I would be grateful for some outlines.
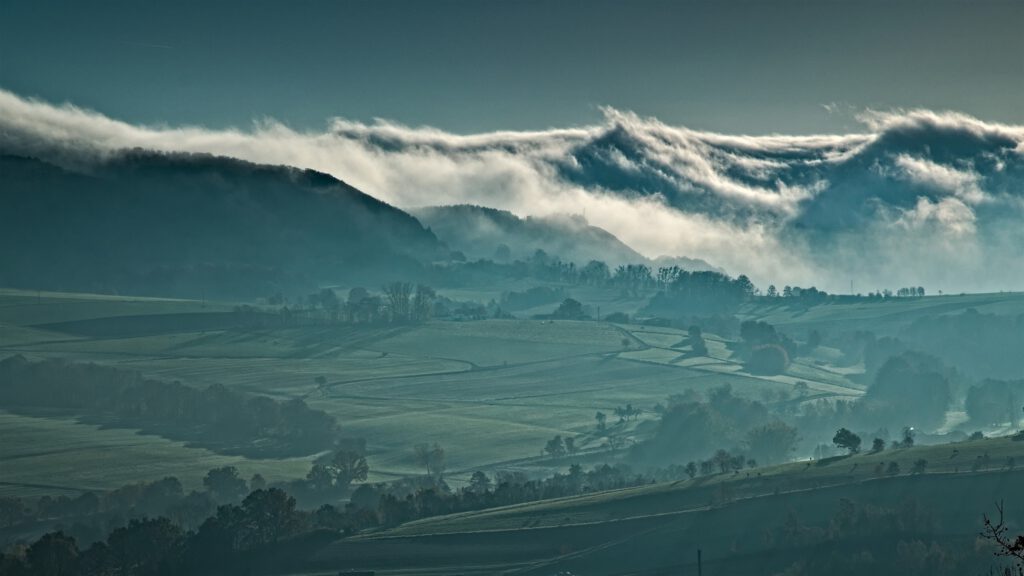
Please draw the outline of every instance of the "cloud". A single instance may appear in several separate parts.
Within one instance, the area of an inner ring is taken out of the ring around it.
[[[325,171],[384,201],[406,208],[440,204],[471,203],[506,209],[520,215],[581,214],[648,256],[671,254],[703,258],[734,273],[747,272],[757,283],[800,284],[841,291],[855,274],[867,286],[925,285],[948,290],[977,290],[1024,286],[1024,268],[1014,263],[1024,236],[1024,127],[989,123],[961,114],[920,110],[861,113],[863,132],[831,135],[729,135],[691,130],[614,109],[604,109],[604,121],[595,125],[536,131],[459,135],[428,127],[411,127],[382,119],[363,123],[336,117],[321,131],[298,131],[266,118],[245,129],[211,130],[200,127],[136,126],[67,104],[53,105],[0,90],[0,151],[34,156],[79,169],[131,148],[212,153],[263,163],[284,164]],[[950,261],[959,265],[959,277],[950,273]]]
[[[916,184],[954,195],[969,204],[979,204],[990,199],[980,186],[980,175],[969,169],[963,170],[941,165],[922,158],[918,158],[905,154],[899,154],[894,157],[894,165],[901,171],[899,175]]]

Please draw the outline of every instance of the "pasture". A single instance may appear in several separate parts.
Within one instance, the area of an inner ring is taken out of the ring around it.
[[[309,561],[307,574],[335,573],[338,569],[373,569],[382,574],[433,574],[466,573],[549,574],[696,574],[696,549],[703,549],[704,569],[713,574],[775,574],[816,549],[790,543],[780,548],[769,535],[785,536],[792,525],[827,526],[845,505],[861,508],[883,507],[898,511],[903,518],[917,510],[935,526],[928,537],[972,542],[978,532],[981,512],[991,512],[993,499],[1005,499],[1008,512],[1019,515],[1023,503],[1018,488],[1024,479],[1024,472],[1007,464],[1008,458],[1024,459],[1024,442],[1002,438],[939,446],[924,446],[764,468],[736,474],[724,474],[412,521],[385,531],[340,540],[320,550]],[[971,472],[962,466],[987,454],[989,465]],[[878,464],[900,463],[900,473],[878,472]],[[911,473],[909,467],[919,459],[929,462],[925,472]],[[929,528],[919,527],[922,538]]]
[[[33,496],[65,494],[72,495],[82,491],[102,491],[141,481],[157,480],[166,476],[177,476],[188,490],[202,488],[201,479],[210,468],[228,465],[236,466],[245,479],[258,472],[271,481],[284,480],[304,474],[309,468],[309,459],[250,460],[240,457],[219,455],[204,449],[191,447],[155,436],[139,434],[131,430],[102,428],[76,422],[73,418],[23,416],[0,411],[0,496]]]
[[[446,449],[448,476],[456,486],[476,470],[523,469],[547,474],[555,469],[540,454],[546,440],[555,435],[574,436],[583,452],[600,453],[603,441],[594,434],[594,413],[630,404],[643,410],[637,421],[615,428],[626,443],[655,417],[654,407],[673,394],[730,385],[736,394],[759,399],[780,392],[792,393],[797,382],[807,382],[810,397],[857,397],[864,387],[849,378],[857,369],[834,367],[825,348],[812,359],[798,358],[785,374],[768,377],[746,373],[727,340],[706,333],[707,356],[694,355],[683,330],[588,321],[490,320],[460,322],[437,320],[420,325],[375,327],[343,325],[239,328],[231,322],[232,303],[0,290],[0,357],[18,353],[30,358],[59,358],[100,363],[139,371],[151,377],[201,387],[217,384],[278,398],[299,397],[337,417],[345,434],[367,438],[372,480],[421,472],[413,459],[413,445],[435,441]],[[0,482],[7,493],[58,491],[107,487],[121,482],[174,474],[187,484],[196,482],[209,467],[230,461],[242,468],[280,477],[303,475],[309,460],[243,462],[126,430],[97,430],[69,419],[3,415],[5,451],[0,453]],[[827,305],[802,313],[770,308],[760,311],[768,321],[799,323],[809,317],[838,321],[871,312],[859,305]],[[937,305],[1016,306],[1001,295],[933,298]],[[931,297],[907,303],[884,303],[877,308],[905,316],[933,301]],[[47,457],[59,446],[61,459]]]
[[[926,296],[922,298],[891,298],[884,301],[865,301],[846,303],[832,303],[808,307],[780,299],[778,303],[759,301],[745,305],[739,315],[744,319],[762,320],[794,334],[802,334],[813,328],[824,332],[841,329],[845,331],[870,330],[879,335],[893,335],[918,318],[925,316],[960,313],[972,308],[981,313],[1016,316],[1024,313],[1024,293],[1017,292]]]

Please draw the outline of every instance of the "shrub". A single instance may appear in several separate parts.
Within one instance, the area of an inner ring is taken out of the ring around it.
[[[773,375],[783,373],[790,363],[789,355],[782,346],[775,344],[758,346],[754,349],[746,366],[751,373],[758,374]]]

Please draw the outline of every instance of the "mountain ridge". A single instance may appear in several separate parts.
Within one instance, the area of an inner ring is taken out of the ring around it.
[[[469,259],[490,258],[529,259],[537,249],[582,266],[592,260],[600,260],[613,267],[626,264],[678,265],[695,270],[718,270],[701,259],[662,256],[652,260],[642,255],[609,231],[590,224],[582,215],[560,214],[543,217],[534,216],[520,217],[510,211],[471,204],[452,204],[417,208],[409,210],[454,250],[462,251]],[[508,248],[507,255],[496,254],[502,245]]]
[[[441,243],[412,216],[329,175],[311,170],[256,164],[231,158],[202,154],[163,153],[135,150],[75,170],[26,156],[0,155],[0,168],[4,175],[3,201],[8,208],[0,218],[0,253],[7,264],[0,272],[0,284],[16,287],[133,291],[140,294],[194,295],[198,292],[245,296],[264,295],[283,289],[358,278],[365,281],[416,276],[419,266],[446,253]]]

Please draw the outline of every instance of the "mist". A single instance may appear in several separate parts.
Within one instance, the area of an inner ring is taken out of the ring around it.
[[[212,130],[197,126],[137,126],[68,104],[51,104],[0,90],[0,153],[37,157],[78,171],[132,149],[208,153],[268,164],[282,164],[326,172],[375,197],[401,208],[468,203],[508,210],[520,216],[581,215],[646,256],[677,255],[703,259],[734,274],[747,273],[757,285],[812,285],[835,292],[862,292],[902,285],[921,285],[946,292],[1011,290],[1024,288],[1024,226],[1024,128],[987,122],[957,113],[922,110],[866,111],[860,115],[861,132],[813,136],[719,134],[666,125],[658,120],[608,108],[601,124],[525,132],[497,132],[461,135],[430,127],[412,127],[382,119],[367,124],[335,117],[319,132],[300,132],[270,118],[259,119],[244,129]]]

